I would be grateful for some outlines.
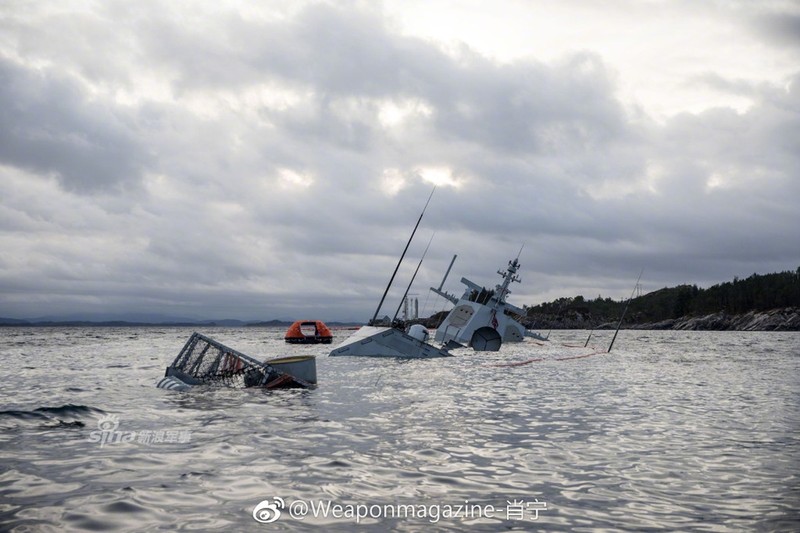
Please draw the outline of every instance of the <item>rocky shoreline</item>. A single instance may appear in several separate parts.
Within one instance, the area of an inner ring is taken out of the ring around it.
[[[722,312],[699,317],[687,317],[650,324],[631,326],[631,329],[651,329],[708,331],[800,331],[800,308],[786,308],[759,312],[753,311],[739,315],[732,315]]]
[[[800,331],[800,308],[792,307],[762,311],[753,311],[738,315],[733,315],[723,312],[716,313],[703,316],[691,317],[686,316],[654,323],[632,323],[626,320],[622,325],[622,329],[659,330],[712,331]],[[573,316],[571,317],[537,317],[528,317],[527,326],[534,329],[616,329],[617,322],[607,322],[593,325],[591,319]]]

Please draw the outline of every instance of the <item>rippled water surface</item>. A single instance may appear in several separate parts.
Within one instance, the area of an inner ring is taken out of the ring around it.
[[[287,509],[290,502],[374,506],[359,522],[374,530],[565,530],[798,531],[800,521],[800,333],[621,332],[611,354],[601,353],[611,338],[607,331],[593,337],[594,347],[583,348],[586,331],[553,332],[547,346],[528,341],[485,355],[462,350],[446,360],[408,361],[325,356],[330,346],[303,347],[283,344],[283,329],[207,329],[202,332],[257,358],[297,353],[317,354],[319,385],[315,390],[270,391],[199,388],[183,393],[153,387],[193,330],[173,328],[0,328],[0,468],[0,530],[294,530],[321,523],[325,530],[353,530],[355,516],[292,518]],[[287,505],[277,522],[261,525],[252,516],[259,501],[281,497]],[[414,505],[414,516],[386,516],[387,506]],[[118,439],[101,442],[102,428]],[[476,506],[495,512],[479,515]],[[457,508],[472,506],[472,516]],[[350,332],[340,331],[335,344]]]

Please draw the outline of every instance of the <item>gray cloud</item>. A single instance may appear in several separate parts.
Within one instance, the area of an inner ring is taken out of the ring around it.
[[[786,12],[778,12],[768,13],[758,16],[754,20],[753,25],[756,30],[766,41],[771,42],[779,46],[786,46],[796,48],[800,47],[800,13],[796,8],[794,11]]]
[[[225,9],[211,17],[143,2],[135,7],[117,3],[79,16],[8,16],[4,24],[15,45],[0,49],[0,243],[7,252],[0,259],[0,316],[32,316],[78,309],[156,311],[186,316],[253,318],[316,316],[326,319],[368,319],[431,187],[420,176],[428,166],[446,168],[461,185],[438,189],[400,278],[407,280],[432,231],[437,234],[419,278],[419,290],[438,282],[452,254],[460,254],[450,284],[454,290],[461,275],[487,284],[523,243],[523,286],[516,286],[515,304],[532,303],[558,295],[625,295],[642,265],[649,289],[682,282],[713,283],[750,273],[796,268],[800,261],[798,199],[800,83],[796,77],[787,86],[727,79],[710,68],[701,82],[753,99],[745,113],[723,108],[676,116],[661,124],[633,112],[618,99],[615,70],[597,54],[581,51],[547,64],[528,59],[502,64],[465,47],[451,55],[430,42],[400,34],[378,9],[309,5],[286,19],[249,19]],[[407,113],[390,126],[381,119],[390,103]],[[384,183],[387,168],[404,181],[393,195]],[[405,281],[391,295],[398,299]]]
[[[121,110],[102,104],[92,103],[79,85],[54,73],[41,74],[0,59],[0,100],[5,103],[0,111],[0,159],[3,163],[28,169],[40,174],[54,173],[68,190],[89,191],[118,186],[136,186],[144,166],[148,164],[150,155],[136,137],[134,121]]]

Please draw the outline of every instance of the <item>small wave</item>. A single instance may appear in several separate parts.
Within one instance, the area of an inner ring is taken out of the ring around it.
[[[106,505],[102,508],[104,512],[111,513],[121,513],[125,514],[145,512],[147,511],[144,507],[130,502],[124,501],[118,501]]]
[[[58,407],[41,407],[31,410],[8,410],[0,411],[0,426],[7,428],[13,427],[25,423],[33,423],[43,428],[66,428],[85,427],[83,419],[106,414],[103,410],[89,406],[70,404],[66,404]]]
[[[47,420],[50,418],[45,414],[32,411],[6,410],[8,411],[0,411],[0,417],[4,417],[25,420]]]
[[[81,405],[70,404],[66,404],[58,407],[39,407],[33,411],[55,416],[61,416],[80,417],[106,414],[103,410],[94,407]]]

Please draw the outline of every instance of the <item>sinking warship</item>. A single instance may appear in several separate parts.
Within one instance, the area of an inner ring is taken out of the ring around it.
[[[450,346],[468,346],[477,351],[498,351],[503,342],[522,342],[526,336],[541,340],[545,338],[525,328],[514,316],[525,316],[525,311],[511,304],[506,301],[511,283],[520,282],[518,272],[520,265],[518,257],[508,262],[506,270],[496,271],[504,280],[491,291],[463,277],[460,282],[466,286],[465,293],[459,298],[441,289],[449,273],[449,268],[438,288],[431,287],[430,290],[452,302],[455,306],[445,318],[436,330],[435,341]]]
[[[534,333],[526,331],[525,327],[513,318],[512,314],[524,315],[524,311],[506,302],[510,283],[520,281],[517,272],[520,266],[518,257],[510,262],[506,271],[497,271],[504,279],[491,293],[465,278],[460,281],[468,287],[461,299],[441,290],[455,259],[455,255],[438,289],[430,288],[456,305],[437,330],[434,340],[439,346],[430,342],[429,332],[421,324],[414,324],[407,331],[393,320],[378,321],[377,317],[396,274],[430,201],[429,197],[379,303],[372,320],[330,352],[329,356],[358,356],[412,358],[430,358],[451,356],[448,349],[467,346],[477,351],[498,351],[504,341],[518,342],[529,336],[545,340]],[[410,284],[410,288],[422,262],[421,258]]]

